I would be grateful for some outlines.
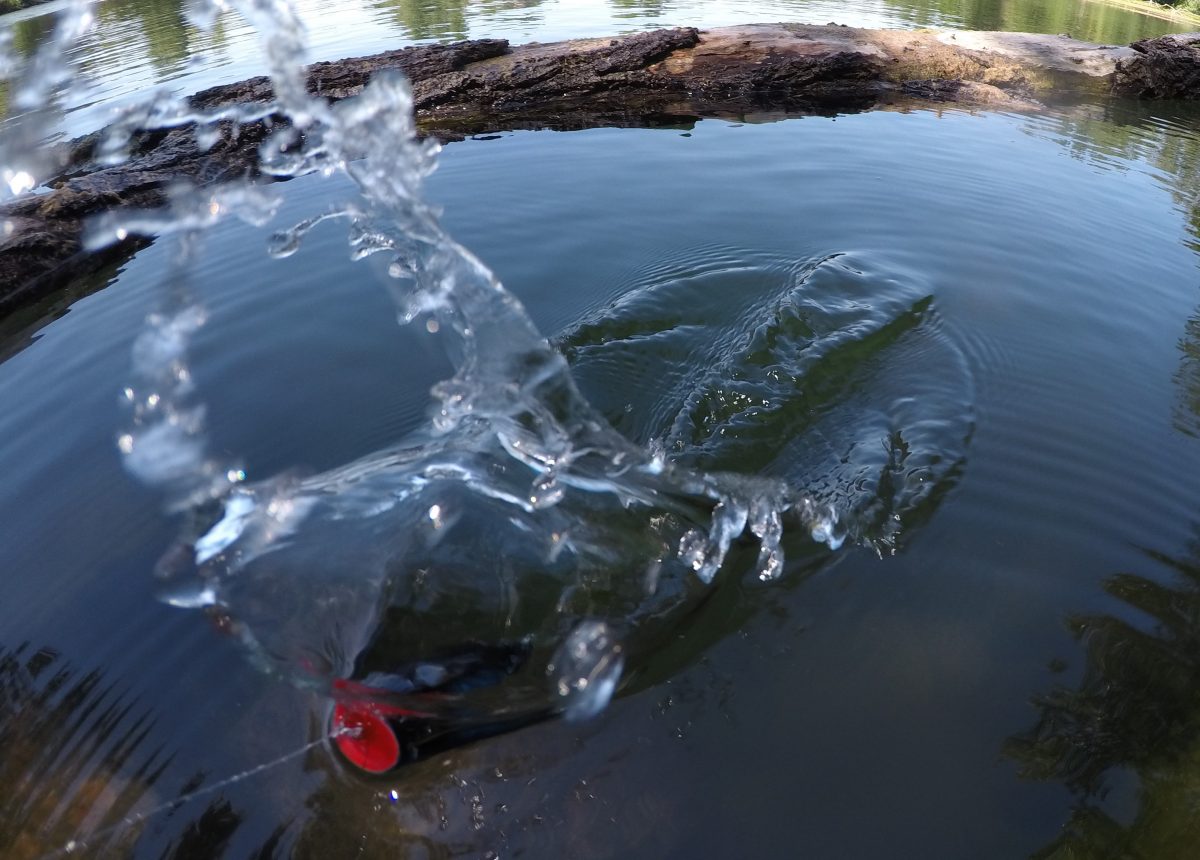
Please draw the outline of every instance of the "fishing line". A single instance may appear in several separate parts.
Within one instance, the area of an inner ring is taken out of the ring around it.
[[[89,847],[92,843],[106,838],[121,830],[140,824],[165,812],[176,809],[201,797],[209,795],[293,760],[305,754],[329,740],[333,740],[343,735],[356,736],[362,731],[358,728],[342,727],[272,760],[242,771],[208,786],[191,791],[144,811],[126,815],[120,821],[89,834],[86,839],[72,839],[64,845],[42,856],[42,860],[69,855]]]

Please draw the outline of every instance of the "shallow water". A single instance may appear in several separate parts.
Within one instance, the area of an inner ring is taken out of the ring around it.
[[[594,723],[545,723],[370,781],[346,770],[325,745],[174,808],[163,804],[321,739],[328,703],[263,677],[200,617],[159,603],[151,570],[178,530],[160,514],[160,499],[123,473],[115,445],[130,349],[171,253],[167,241],[147,248],[59,317],[8,324],[0,367],[0,524],[0,773],[10,790],[0,805],[0,854],[29,858],[86,837],[87,853],[150,856],[500,856],[1018,856],[1070,846],[1084,856],[1111,856],[1127,844],[1163,858],[1192,856],[1200,577],[1200,208],[1200,113],[1175,106],[1101,102],[1024,116],[925,111],[798,119],[760,125],[705,121],[688,128],[509,134],[450,145],[429,188],[451,233],[491,265],[567,355],[584,394],[633,441],[661,438],[685,463],[781,476],[869,512],[870,539],[854,547],[796,552],[778,583],[724,578],[673,638],[632,669],[625,695]],[[432,333],[396,325],[383,262],[349,263],[341,226],[321,224],[295,256],[276,262],[262,253],[271,231],[329,205],[341,189],[310,177],[286,183],[283,211],[264,229],[222,223],[209,235],[191,284],[212,313],[191,357],[216,449],[240,454],[252,477],[297,467],[323,471],[392,443],[424,421],[429,386],[450,371]],[[912,504],[893,511],[881,474],[929,485]]]

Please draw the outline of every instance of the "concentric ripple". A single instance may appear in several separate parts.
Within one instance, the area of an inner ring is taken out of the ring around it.
[[[931,284],[884,255],[865,252],[833,252],[796,261],[735,248],[689,254],[644,271],[621,297],[565,334],[560,342],[587,394],[623,432],[641,442],[659,438],[678,463],[780,476],[849,515],[851,534],[883,551],[890,551],[901,533],[921,519],[955,482],[963,468],[974,424],[974,383],[966,353],[940,315]]]

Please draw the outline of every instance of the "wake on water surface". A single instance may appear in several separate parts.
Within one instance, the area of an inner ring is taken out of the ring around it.
[[[739,541],[757,543],[755,571],[764,580],[783,573],[785,529],[835,548],[848,536],[886,550],[904,512],[918,507],[957,468],[941,438],[923,439],[911,396],[893,390],[872,418],[856,408],[854,387],[829,381],[847,368],[837,357],[850,343],[919,360],[943,361],[946,344],[928,296],[912,284],[882,305],[854,292],[854,280],[872,280],[842,253],[803,262],[760,261],[755,291],[730,312],[727,294],[713,291],[728,263],[706,254],[651,274],[651,283],[576,326],[560,344],[588,374],[616,354],[652,345],[672,384],[661,434],[631,442],[579,393],[565,357],[538,332],[520,304],[479,260],[447,236],[421,195],[421,182],[434,168],[438,146],[416,134],[409,86],[398,74],[379,75],[358,96],[333,104],[306,92],[303,27],[288,2],[233,0],[231,4],[259,29],[270,65],[277,103],[195,114],[182,99],[159,93],[112,125],[102,150],[118,162],[135,131],[195,122],[198,142],[211,141],[219,121],[252,121],[272,112],[287,117],[261,148],[261,171],[267,177],[344,173],[361,196],[275,235],[272,254],[294,253],[309,228],[328,218],[345,218],[354,257],[386,253],[400,321],[420,320],[448,334],[456,373],[433,388],[429,426],[401,444],[319,475],[248,480],[238,464],[207,451],[203,403],[188,364],[188,340],[207,322],[203,305],[187,289],[187,268],[201,231],[227,214],[263,224],[279,202],[276,187],[248,182],[176,190],[163,211],[108,213],[91,226],[91,248],[137,233],[180,236],[176,265],[164,276],[163,299],[133,349],[134,377],[124,391],[132,420],[117,442],[129,472],[162,491],[185,531],[158,567],[167,602],[208,612],[244,643],[257,666],[338,700],[340,729],[361,739],[382,719],[459,727],[508,726],[555,713],[580,718],[600,712],[618,687],[625,662],[652,647],[700,601]],[[791,458],[821,473],[763,477],[704,471],[716,437],[740,438],[742,451],[825,441],[829,456]],[[723,310],[709,316],[711,355],[670,356],[672,324],[632,337],[665,306],[696,308],[718,298]],[[27,94],[44,94],[69,77],[62,49],[87,23],[87,3],[76,3],[56,38],[27,70]],[[53,166],[4,160],[11,190],[23,190]],[[926,407],[963,415],[962,393],[927,392]],[[342,748],[369,771],[390,767],[392,757]]]

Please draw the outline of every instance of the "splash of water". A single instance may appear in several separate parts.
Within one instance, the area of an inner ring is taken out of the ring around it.
[[[0,41],[0,77],[11,84],[11,101],[4,135],[0,139],[0,203],[38,188],[65,163],[65,150],[52,144],[63,111],[64,95],[69,84],[80,78],[80,70],[70,57],[70,49],[81,36],[93,26],[92,0],[72,0],[57,20],[50,38],[25,62],[11,51],[11,33],[6,31]]]
[[[264,186],[243,182],[203,188],[180,187],[160,212],[111,213],[92,225],[91,248],[131,234],[181,234],[180,254],[165,284],[166,299],[134,346],[134,379],[124,392],[132,418],[117,442],[129,472],[166,493],[171,510],[186,511],[189,531],[159,567],[167,600],[179,606],[205,608],[241,639],[261,668],[339,697],[363,695],[436,717],[462,721],[551,710],[582,718],[602,710],[617,687],[628,649],[622,640],[639,640],[644,627],[670,624],[726,566],[740,540],[757,543],[756,573],[769,580],[783,572],[785,522],[835,549],[844,536],[835,511],[782,482],[682,468],[657,449],[634,445],[614,430],[578,392],[564,357],[540,335],[521,305],[479,260],[447,235],[420,193],[423,179],[434,169],[439,146],[416,132],[410,87],[399,74],[381,73],[357,96],[334,104],[306,92],[303,24],[286,0],[230,0],[260,32],[277,100],[272,105],[194,113],[181,99],[159,93],[117,118],[101,150],[106,161],[121,160],[136,132],[195,122],[202,147],[219,120],[249,121],[273,112],[286,118],[260,148],[260,171],[274,177],[345,173],[361,197],[275,234],[272,254],[291,254],[315,222],[345,217],[355,257],[389,253],[391,288],[403,323],[421,319],[452,336],[457,371],[434,388],[431,419],[425,431],[392,448],[317,476],[248,481],[240,466],[208,452],[203,409],[189,369],[186,351],[207,315],[187,289],[187,265],[203,228],[230,213],[259,224],[271,216],[278,197]],[[460,654],[498,644],[521,658],[494,678]]]

